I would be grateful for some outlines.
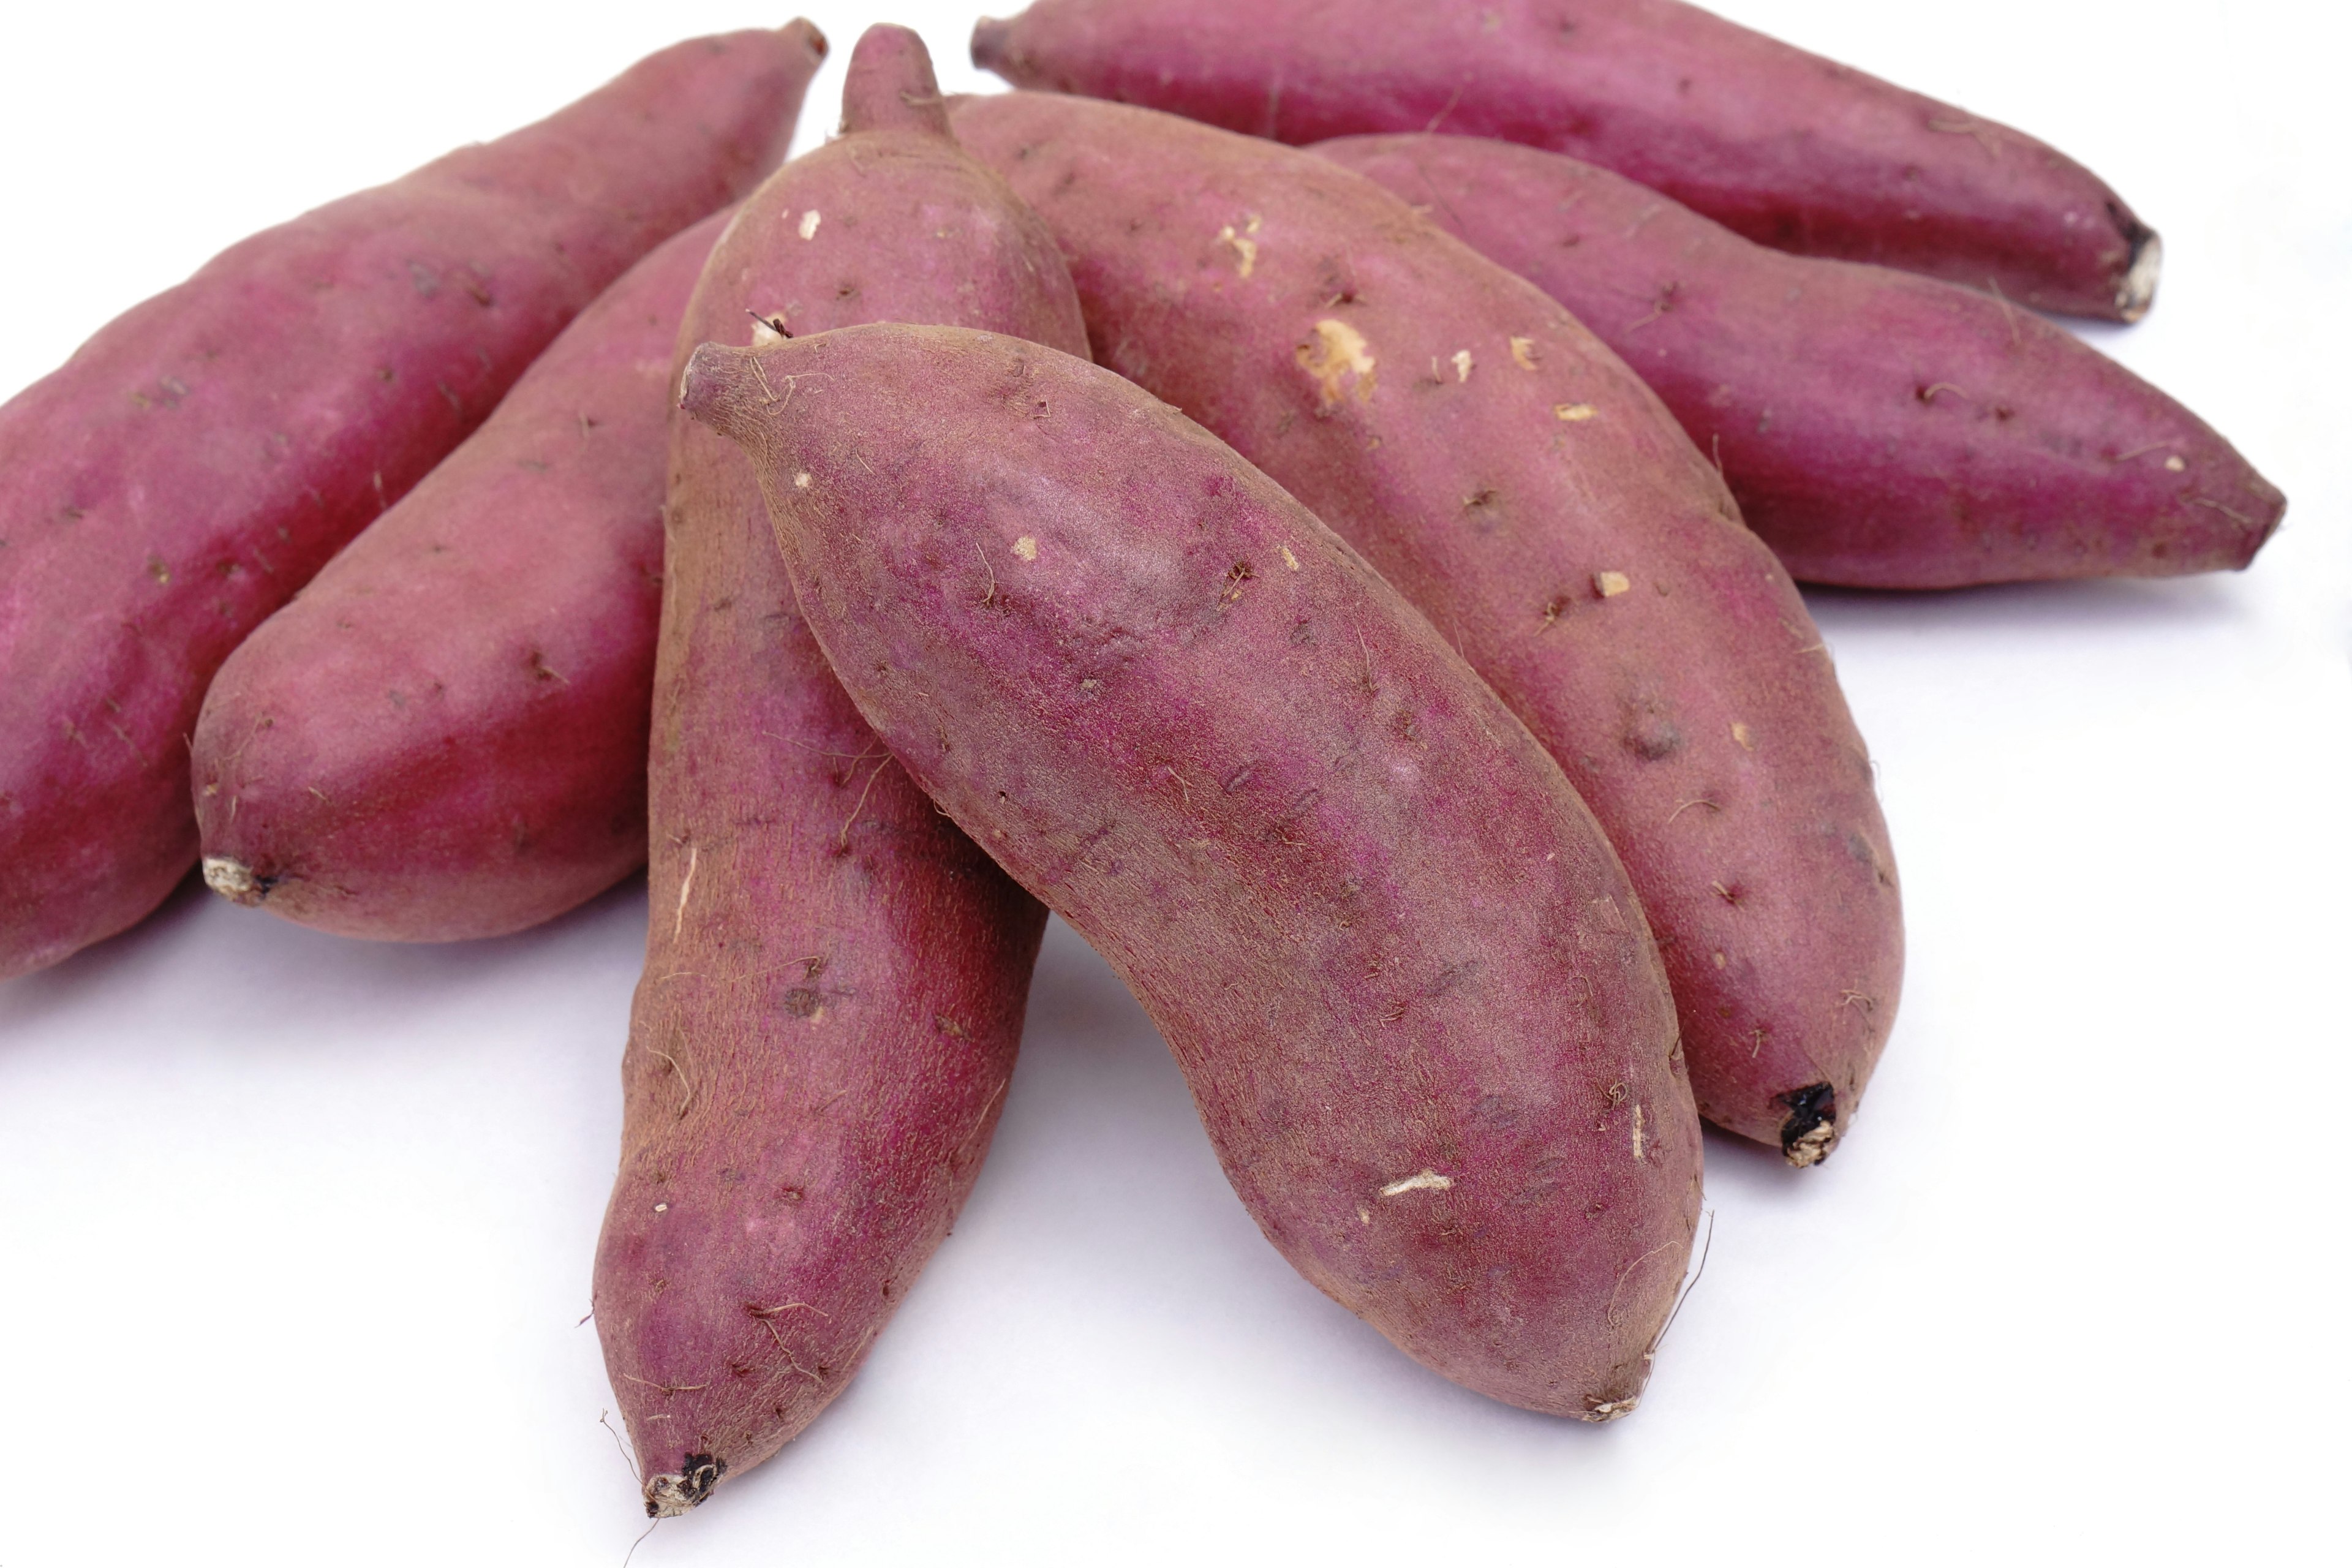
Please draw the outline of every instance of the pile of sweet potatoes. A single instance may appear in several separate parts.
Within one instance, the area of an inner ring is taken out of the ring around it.
[[[1572,14],[1489,0],[1044,0],[973,35],[973,58],[1034,91],[947,100],[914,34],[877,26],[850,60],[839,138],[778,166],[826,43],[807,23],[677,45],[547,121],[252,237],[114,323],[0,416],[0,978],[49,965],[144,917],[192,868],[229,900],[356,938],[449,942],[543,922],[649,864],[647,953],[626,1036],[625,1145],[594,1266],[595,1315],[652,1515],[679,1513],[778,1450],[844,1389],[969,1194],[1003,1105],[1045,911],[1063,915],[1130,984],[1168,1038],[1236,1194],[1298,1272],[1439,1373],[1512,1405],[1594,1421],[1633,1410],[1684,1283],[1699,1213],[1703,1120],[1813,1166],[1846,1138],[1896,1016],[1904,956],[1898,877],[1867,753],[1795,581],[1891,588],[2244,568],[2281,521],[2284,498],[2197,417],[2034,311],[2137,319],[2152,302],[2161,247],[2118,195],[2042,143],[1664,0],[1584,0]]]

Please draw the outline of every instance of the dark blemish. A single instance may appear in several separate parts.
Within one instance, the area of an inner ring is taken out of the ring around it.
[[[1244,766],[1223,781],[1222,789],[1228,794],[1234,793],[1246,785],[1254,774],[1254,767]]]
[[[376,373],[379,379],[388,384],[394,381],[395,377],[395,372],[390,367],[381,367]]]
[[[457,415],[462,418],[464,415],[463,404],[459,397],[446,383],[436,380],[436,388]]]
[[[1447,965],[1422,989],[1421,995],[1425,999],[1440,996],[1475,976],[1483,967],[1482,961],[1468,960],[1464,962]]]
[[[151,553],[146,563],[146,572],[160,584],[169,584],[171,574],[167,565],[159,555]]]
[[[685,1500],[689,1507],[698,1506],[708,1499],[712,1489],[726,1469],[725,1463],[709,1453],[688,1455],[682,1464],[677,1487],[677,1494]],[[659,1517],[658,1504],[649,1498],[645,1507],[648,1517]]]
[[[404,708],[406,704],[406,698],[401,691],[395,689],[387,691],[388,699],[392,705],[397,708]]]
[[[1507,1128],[1515,1124],[1518,1119],[1519,1111],[1506,1097],[1489,1093],[1479,1100],[1472,1110],[1475,1119],[1486,1125],[1497,1128]]]
[[[1776,1097],[1775,1102],[1790,1110],[1779,1135],[1785,1158],[1792,1164],[1806,1167],[1827,1158],[1837,1138],[1835,1089],[1825,1081],[1806,1086]]]
[[[836,286],[836,298],[840,300],[848,300],[856,297],[859,292],[859,287],[853,282],[845,281]]]
[[[1569,595],[1556,595],[1544,606],[1538,635],[1551,628],[1565,612],[1572,607],[1573,596]]]
[[[1410,712],[1400,712],[1395,719],[1395,727],[1400,737],[1406,742],[1418,743],[1420,739],[1414,716]]]
[[[1490,485],[1482,484],[1464,500],[1462,505],[1465,510],[1473,510],[1491,506],[1499,500],[1499,489]]]
[[[527,666],[533,679],[541,682],[559,682],[569,685],[569,679],[546,663],[544,653],[534,649],[528,658]]]
[[[1995,405],[1990,411],[1997,422],[2006,423],[2014,417],[2014,410],[2004,405]]]
[[[1653,711],[1635,715],[1621,737],[1623,745],[1642,761],[1655,762],[1671,756],[1682,747],[1683,738],[1677,727],[1668,719]]]
[[[430,299],[436,296],[439,289],[438,273],[425,263],[413,260],[407,264],[413,286],[421,298]]]
[[[1221,595],[1221,602],[1230,605],[1238,601],[1242,593],[1242,585],[1254,577],[1254,573],[1249,562],[1242,561],[1234,563],[1225,575],[1225,586]]]
[[[792,1016],[804,1018],[814,1014],[821,1004],[819,994],[809,986],[797,986],[787,991],[782,999],[783,1009]]]
[[[1727,904],[1737,907],[1740,904],[1745,894],[1745,889],[1736,882],[1727,886],[1719,880],[1711,884],[1713,890]]]
[[[1293,647],[1316,647],[1316,640],[1310,623],[1302,619],[1294,625],[1288,639]]]
[[[465,285],[467,293],[478,306],[488,307],[493,303],[492,297],[478,278],[469,276],[466,280]]]

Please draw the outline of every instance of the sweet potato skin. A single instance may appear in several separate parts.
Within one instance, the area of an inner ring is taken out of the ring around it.
[[[1622,854],[1661,943],[1702,1115],[1808,1164],[1824,1154],[1849,1120],[1892,1023],[1901,975],[1901,917],[1894,866],[1864,753],[1817,633],[1785,570],[1744,526],[1718,478],[1639,379],[1553,301],[1428,225],[1378,186],[1320,158],[1152,111],[1055,95],[1019,93],[957,100],[950,116],[966,145],[1006,173],[1064,245],[1100,361],[1188,412],[1297,497],[1387,576],[1469,659],[1560,763]]]
[[[635,870],[645,859],[645,768],[659,595],[671,359],[683,311],[730,212],[713,215],[663,244],[579,316],[528,371],[484,425],[233,652],[209,687],[191,748],[205,879],[224,896],[320,930],[385,940],[442,941],[504,934],[553,918]]]
[[[1142,998],[1179,1059],[1229,1178],[1268,1237],[1306,1277],[1435,1371],[1492,1397],[1556,1415],[1606,1420],[1633,1407],[1683,1273],[1698,1211],[1701,1147],[1663,975],[1623,868],[1553,761],[1426,622],[1297,501],[1179,413],[1111,374],[1011,339],[885,325],[751,350],[701,349],[687,373],[685,404],[753,453],[805,616],[876,731],[942,807],[1084,934]],[[767,390],[790,379],[806,394],[790,411]]]
[[[1992,281],[2011,300],[2062,312],[2134,321],[2150,305],[2161,256],[2157,237],[2093,174],[2035,139],[1672,0],[1480,0],[1479,5],[1391,0],[1040,0],[1010,22],[982,21],[972,38],[973,60],[1021,87],[1081,93],[1167,110],[1240,132],[1302,144],[1347,134],[1428,131],[1517,142],[1575,156],[1649,185],[1757,241],[1790,251],[1895,266],[1981,289]]]
[[[1512,143],[1416,133],[1337,139],[1311,150],[1381,184],[1436,225],[1546,290],[1639,372],[1703,450],[1717,454],[1745,519],[1799,579],[1862,587],[1922,589],[2021,580],[2118,575],[2152,576],[2243,568],[2280,523],[2285,499],[2219,435],[2181,405],[2065,331],[1993,296],[1885,268],[1791,256],[1759,246],[1652,191],[1589,163]]]
[[[568,320],[658,242],[744,193],[782,154],[824,41],[805,22],[782,29],[694,40],[657,54],[551,118],[240,242],[180,285],[117,318],[57,371],[0,408],[0,979],[47,965],[142,918],[196,860],[187,746],[207,681],[239,641],[474,428]]]
[[[733,445],[681,416],[672,424],[665,579],[649,777],[651,930],[625,1060],[625,1141],[595,1265],[596,1317],[609,1372],[656,1516],[684,1511],[795,1436],[845,1384],[971,1190],[1009,1081],[1045,913],[918,791],[856,714],[799,615],[751,467]],[[694,345],[891,318],[981,322],[1085,352],[1084,327],[1066,268],[1043,226],[947,136],[928,58],[911,32],[877,27],[859,41],[848,76],[846,135],[791,163],[749,199],[712,255],[678,338],[679,363]]]

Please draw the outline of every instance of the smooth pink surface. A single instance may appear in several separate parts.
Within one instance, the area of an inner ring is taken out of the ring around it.
[[[1175,1051],[1228,1176],[1265,1233],[1307,1279],[1438,1372],[1497,1400],[1597,1421],[1631,1410],[1683,1275],[1698,1209],[1701,1148],[1664,975],[1623,868],[1553,761],[1427,622],[1301,505],[1180,413],[1108,372],[1003,337],[891,325],[835,332],[751,353],[706,347],[687,372],[686,405],[754,453],[805,615],[875,730],[943,807],[1120,971]],[[788,407],[770,389],[791,382],[811,393]]]
[[[1152,111],[1078,98],[1018,93],[958,100],[950,114],[965,144],[1005,172],[1065,247],[1101,361],[1181,408],[1285,486],[1383,573],[1465,656],[1558,759],[1626,860],[1674,983],[1700,1111],[1719,1124],[1810,1161],[1846,1126],[1891,1027],[1902,973],[1901,902],[1868,763],[1817,630],[1786,572],[1747,528],[1715,470],[1626,365],[1540,291],[1435,229],[1373,183],[1313,155]]]
[[[1990,295],[1874,266],[1794,257],[1757,246],[1651,190],[1585,163],[1510,143],[1438,135],[1342,138],[1312,150],[1381,183],[1441,227],[1548,291],[1643,376],[1702,449],[1717,455],[1746,520],[1801,580],[1882,588],[1937,588],[2014,580],[2114,575],[2167,575],[2244,567],[2278,526],[2285,500],[2218,434],[2173,399],[2058,327]]]
[[[236,644],[471,432],[563,325],[646,250],[745,191],[782,153],[824,42],[805,22],[782,29],[694,40],[657,54],[549,120],[251,237],[105,328],[60,369],[0,407],[0,978],[46,965],[143,917],[177,882],[197,854],[186,745],[207,681]]]
[[[687,303],[730,214],[717,214],[665,243],[572,322],[474,435],[235,651],[211,684],[192,745],[196,808],[206,860],[234,860],[253,884],[244,900],[309,925],[357,936],[430,942],[501,934],[551,919],[645,862],[645,763],[660,590],[670,361]]]
[[[2027,135],[1791,47],[1675,0],[1042,0],[1009,22],[982,21],[972,39],[973,60],[1023,87],[1088,94],[1175,111],[1237,131],[1300,144],[1358,132],[1435,132],[1524,142],[1592,162],[1662,191],[1753,239],[1787,250],[1895,266],[1981,288],[1993,281],[2012,300],[2063,312],[2130,319],[2119,298],[2127,268],[2152,235],[2114,192],[2080,165]]]
[[[797,1435],[845,1386],[969,1194],[1003,1104],[1045,914],[911,784],[845,695],[800,615],[751,468],[733,445],[680,416],[671,432],[667,560],[650,770],[652,923],[623,1068],[626,1113],[623,1157],[595,1261],[596,1318],[614,1390],[646,1479],[648,1511],[680,1512]],[[748,200],[713,253],[677,342],[680,365],[693,346],[893,318],[975,322],[1085,352],[1084,326],[1067,273],[1045,227],[943,132],[899,112],[904,100],[939,97],[919,39],[902,28],[877,27],[861,39],[850,66],[846,134],[789,163]],[[797,404],[830,389],[786,382],[776,394]],[[867,129],[859,105],[878,105],[882,128]]]

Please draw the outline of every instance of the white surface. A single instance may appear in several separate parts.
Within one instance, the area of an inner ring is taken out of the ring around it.
[[[1881,773],[1907,896],[1913,962],[1895,1042],[1850,1142],[1811,1173],[1711,1138],[1712,1258],[1633,1419],[1595,1430],[1492,1405],[1426,1374],[1291,1274],[1225,1189],[1171,1064],[1118,984],[1063,929],[1051,935],[996,1152],[962,1220],[850,1392],[796,1446],[639,1546],[635,1563],[1763,1562],[2316,1561],[2343,1548],[2309,1533],[2340,1511],[2347,1380],[2340,1173],[2352,940],[2352,494],[2345,476],[2352,198],[2337,79],[2352,35],[2336,5],[1723,0],[1729,15],[2040,133],[2105,174],[2166,236],[2168,274],[2150,320],[2098,342],[2200,409],[2291,495],[2286,530],[2245,577],[1813,600]],[[644,928],[639,883],[546,930],[500,942],[425,951],[341,942],[187,891],[132,934],[0,990],[1,1565],[618,1563],[643,1528],[586,1311],[589,1256],[617,1149],[617,1058]],[[677,36],[782,18],[740,5],[411,2],[396,6],[15,6],[0,14],[1,393],[34,380],[106,319],[249,230],[544,111]],[[864,6],[811,5],[835,47],[803,121],[803,146],[828,127]],[[961,87],[966,5],[901,5]]]

